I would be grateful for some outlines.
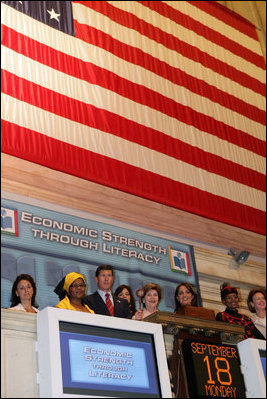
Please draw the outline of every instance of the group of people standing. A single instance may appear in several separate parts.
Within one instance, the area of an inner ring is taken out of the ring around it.
[[[112,266],[108,265],[101,265],[96,269],[95,278],[97,289],[93,294],[86,295],[86,284],[85,277],[81,274],[74,272],[68,273],[58,284],[54,291],[59,296],[59,303],[55,306],[59,308],[80,311],[87,313],[118,317],[142,321],[141,320],[158,311],[158,306],[162,296],[162,291],[160,286],[155,283],[148,283],[140,290],[139,299],[139,309],[136,308],[136,302],[131,287],[127,285],[119,285],[113,294],[112,289],[114,278],[114,270]],[[226,307],[225,311],[217,313],[216,320],[245,326],[245,334],[244,338],[251,338],[266,339],[266,290],[259,288],[252,289],[249,293],[247,300],[248,308],[253,314],[252,318],[238,312],[239,302],[237,287],[233,287],[228,283],[224,283],[221,287],[221,298],[222,302]],[[34,313],[38,312],[38,306],[36,303],[36,285],[32,277],[26,274],[21,274],[16,279],[12,287],[11,304],[10,309],[21,310]],[[186,306],[199,306],[197,293],[192,285],[187,282],[182,282],[177,285],[175,292],[175,307],[174,312],[178,313],[180,309]]]

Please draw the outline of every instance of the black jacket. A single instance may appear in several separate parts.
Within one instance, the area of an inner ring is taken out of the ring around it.
[[[97,314],[105,315],[110,316],[109,310],[108,309],[105,303],[97,291],[96,292],[92,294],[85,297],[84,299],[84,303],[86,304]],[[131,318],[131,316],[127,300],[116,297],[113,296],[114,308],[114,315],[115,317],[126,318]]]
[[[265,338],[261,333],[256,327],[251,319],[247,316],[238,312],[237,310],[233,310],[228,308],[226,308],[224,312],[221,312],[217,313],[216,318],[217,321],[221,321],[233,324],[243,325],[245,328],[245,332],[244,339],[251,338],[253,338],[265,340]]]

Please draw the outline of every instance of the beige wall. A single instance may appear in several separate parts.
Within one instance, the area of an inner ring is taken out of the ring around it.
[[[36,376],[37,370],[37,356],[35,350],[35,345],[37,337],[36,332],[36,314],[19,311],[13,311],[2,309],[1,312],[1,398],[35,398],[39,397],[39,393]]]

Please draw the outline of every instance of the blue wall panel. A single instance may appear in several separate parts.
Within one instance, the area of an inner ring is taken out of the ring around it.
[[[71,271],[78,271],[86,276],[88,285],[87,292],[92,293],[96,288],[94,274],[98,265],[105,263],[114,266],[116,274],[113,290],[120,284],[131,285],[134,292],[147,282],[155,282],[161,285],[163,292],[163,297],[159,306],[160,310],[173,311],[174,307],[174,291],[177,284],[182,281],[187,281],[191,283],[199,290],[193,247],[185,244],[115,225],[101,222],[84,217],[74,216],[67,211],[59,212],[48,208],[44,208],[25,203],[10,200],[2,199],[1,214],[1,276],[2,290],[1,295],[2,307],[9,307],[12,284],[18,273],[27,273],[33,276],[37,285],[37,301],[41,309],[47,306],[55,306],[59,299],[53,292],[54,288],[64,275]]]

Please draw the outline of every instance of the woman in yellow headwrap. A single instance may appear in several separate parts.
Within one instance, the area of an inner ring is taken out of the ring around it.
[[[73,310],[91,313],[94,313],[94,311],[90,309],[87,305],[83,303],[83,299],[85,295],[86,286],[85,279],[83,275],[75,272],[70,272],[72,273],[67,274],[63,280],[59,283],[55,290],[61,299],[62,297],[62,292],[66,296],[55,306],[58,308]]]

